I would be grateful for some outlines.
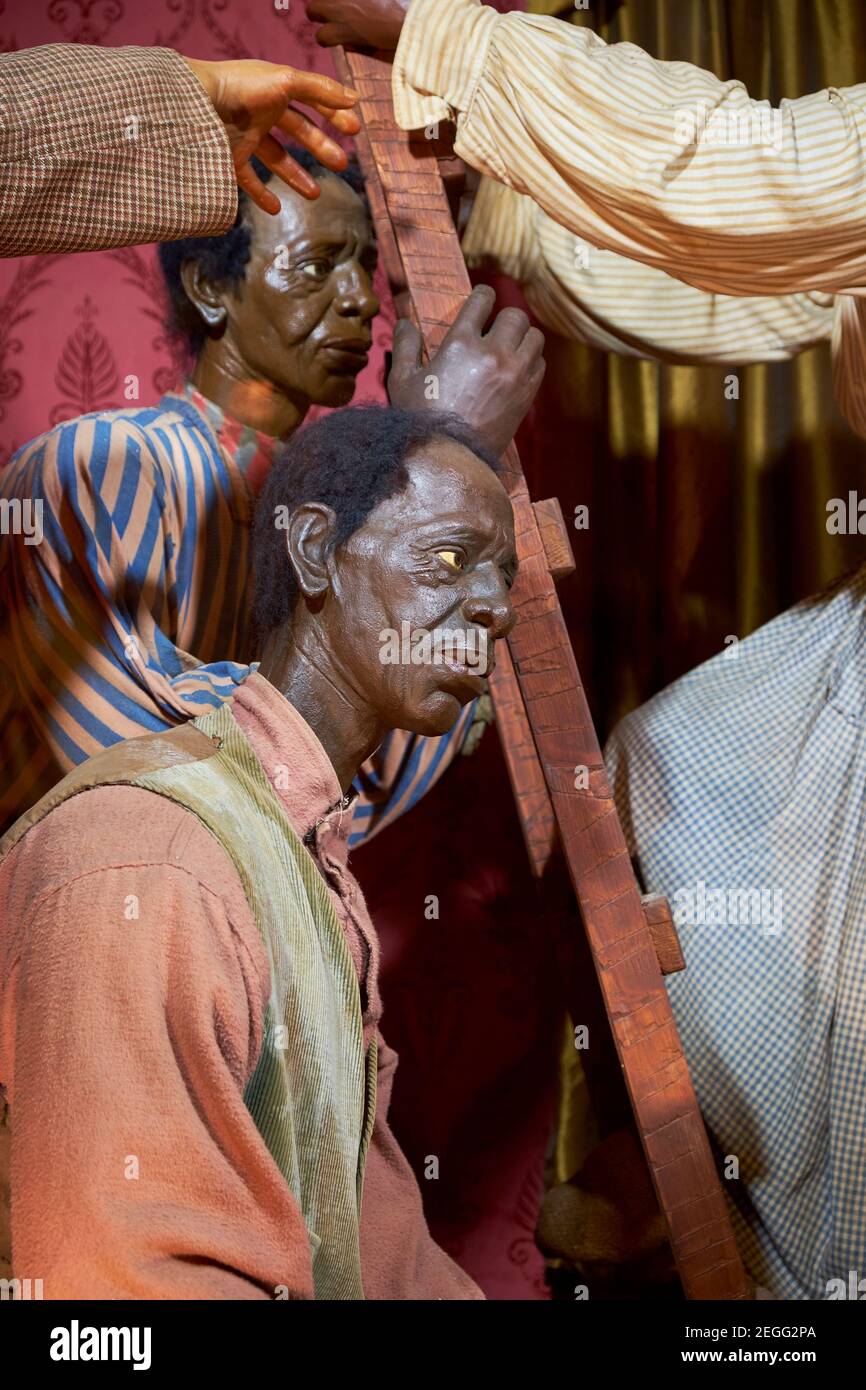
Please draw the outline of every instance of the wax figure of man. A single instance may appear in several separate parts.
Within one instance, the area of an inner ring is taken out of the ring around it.
[[[477,693],[514,618],[509,593],[517,565],[510,500],[496,475],[497,457],[457,418],[368,406],[334,413],[294,436],[272,471],[262,497],[254,541],[254,615],[263,639],[260,667],[239,685],[232,701],[172,731],[120,743],[74,770],[0,841],[0,950],[3,986],[0,1076],[10,1105],[12,1266],[16,1273],[39,1269],[46,1298],[480,1298],[478,1287],[430,1240],[416,1178],[388,1128],[386,1115],[396,1059],[379,1037],[378,945],[359,887],[347,864],[348,803],[357,770],[392,728],[440,737]],[[423,659],[403,660],[389,640],[407,630]]]
[[[607,46],[590,32],[540,17],[500,16],[471,0],[413,0],[395,59],[394,95],[401,124],[415,127],[448,114],[457,116],[459,153],[502,184],[483,179],[463,244],[470,260],[489,254],[523,283],[535,312],[551,327],[604,348],[687,361],[778,361],[833,334],[835,393],[854,428],[866,435],[866,364],[860,287],[866,275],[862,151],[866,86],[786,101],[778,112],[689,65],[657,63],[631,44]],[[866,569],[797,606],[739,644],[736,663],[719,657],[686,676],[623,722],[608,744],[607,759],[624,824],[648,890],[696,896],[698,881],[721,892],[782,892],[784,925],[777,934],[687,918],[679,925],[689,969],[669,982],[673,1006],[701,1104],[722,1152],[739,1156],[741,1181],[735,1218],[740,1244],[757,1279],[781,1297],[826,1298],[866,1250],[866,933],[866,865],[859,851],[866,679],[861,660],[866,609]],[[319,0],[310,12],[354,27],[392,47],[401,0]],[[759,126],[753,143],[690,137],[681,116],[701,102],[727,122],[732,112]],[[594,244],[588,257],[576,255],[575,234]],[[351,36],[330,28],[325,42]]]
[[[232,226],[237,210],[237,182],[264,210],[276,213],[279,202],[265,188],[250,163],[253,155],[306,197],[318,196],[316,181],[286,153],[270,132],[277,128],[315,155],[320,163],[337,172],[348,162],[343,149],[288,103],[305,102],[345,135],[357,133],[358,119],[350,110],[356,95],[329,77],[255,60],[214,62],[185,58],[170,49],[131,46],[115,49],[75,44],[56,44],[0,55],[0,256],[86,251],[184,236],[220,233]]]
[[[196,358],[191,382],[156,405],[91,415],[61,425],[22,449],[0,476],[0,496],[24,509],[41,502],[41,542],[22,530],[0,540],[0,830],[7,826],[75,764],[112,742],[173,724],[227,699],[249,670],[248,549],[254,499],[278,444],[301,423],[311,402],[334,407],[348,403],[366,357],[378,301],[371,285],[376,252],[368,211],[356,171],[337,176],[320,169],[322,196],[313,202],[281,187],[279,216],[272,217],[245,199],[238,225],[224,237],[171,243],[161,249],[178,327],[185,331]],[[543,373],[542,336],[517,309],[502,310],[488,334],[481,334],[494,295],[480,288],[470,299],[433,362],[421,367],[416,332],[407,324],[395,337],[392,398],[414,408],[446,405],[471,421],[501,453],[537,391]],[[359,839],[415,803],[459,751],[474,716],[469,708],[453,730],[433,741],[400,732],[387,741],[365,772],[353,826]],[[438,377],[438,402],[424,399],[430,372]]]

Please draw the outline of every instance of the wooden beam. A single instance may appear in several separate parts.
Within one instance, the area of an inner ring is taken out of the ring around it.
[[[544,874],[555,856],[558,838],[579,907],[611,1030],[653,1182],[686,1295],[694,1299],[741,1299],[752,1295],[735,1243],[723,1193],[674,1021],[653,938],[632,867],[549,566],[547,552],[516,450],[512,444],[503,458],[504,478],[513,504],[520,568],[512,596],[518,619],[508,641],[510,661],[498,658],[491,689],[534,872]],[[358,149],[366,174],[377,182],[399,252],[400,270],[429,355],[436,350],[471,288],[434,153],[427,142],[398,129],[393,118],[390,63],[376,56],[337,52],[338,75],[358,89],[365,136]]]

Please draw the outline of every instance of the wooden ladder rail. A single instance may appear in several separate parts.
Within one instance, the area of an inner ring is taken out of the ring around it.
[[[742,1299],[754,1296],[737,1249],[719,1178],[675,1024],[653,938],[609,786],[597,738],[516,448],[512,443],[503,458],[504,478],[513,504],[520,569],[512,594],[517,620],[489,684],[533,874],[543,877],[561,849],[579,908],[617,1055],[685,1295],[691,1299]],[[358,90],[362,128],[357,143],[385,266],[402,313],[409,303],[429,357],[436,351],[471,287],[431,142],[398,128],[393,117],[390,61],[385,57],[335,49],[338,77]],[[575,769],[587,768],[587,787],[576,785]]]

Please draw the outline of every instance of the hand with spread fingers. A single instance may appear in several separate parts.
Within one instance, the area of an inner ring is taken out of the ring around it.
[[[321,25],[316,34],[317,43],[326,47],[342,45],[390,50],[396,49],[410,0],[308,0],[306,11],[308,19]]]
[[[328,76],[258,60],[211,62],[187,58],[183,59],[202,84],[229,137],[238,184],[264,212],[278,213],[280,201],[257,177],[250,162],[253,155],[299,193],[312,200],[320,195],[317,181],[287,154],[271,131],[280,130],[294,142],[307,148],[323,166],[338,173],[347,166],[347,154],[337,143],[291,104],[299,101],[327,119],[336,130],[346,135],[355,135],[361,124],[351,108],[357,99],[357,93]]]
[[[495,292],[486,285],[476,287],[466,300],[437,352],[428,363],[423,363],[421,334],[409,319],[400,319],[395,326],[392,367],[387,383],[391,405],[410,410],[428,409],[456,413],[474,428],[501,456],[532,404],[545,373],[544,337],[540,330],[530,326],[527,314],[511,306],[500,311],[486,334],[482,331],[495,303]],[[437,389],[430,400],[429,385],[431,377],[436,379]]]

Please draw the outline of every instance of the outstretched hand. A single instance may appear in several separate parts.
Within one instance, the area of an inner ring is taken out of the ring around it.
[[[276,128],[310,151],[323,166],[337,173],[347,167],[347,155],[335,141],[291,105],[293,101],[302,102],[327,119],[341,133],[354,136],[361,126],[357,115],[350,110],[359,95],[328,76],[258,60],[212,62],[187,58],[183,59],[202,84],[226,130],[229,140],[238,184],[261,209],[273,214],[279,211],[279,198],[258,179],[250,162],[254,156],[303,196],[314,200],[320,193],[316,180],[286,153],[271,131]]]
[[[438,410],[458,414],[484,438],[501,457],[533,402],[545,372],[543,333],[530,325],[527,314],[511,306],[500,311],[486,335],[482,330],[495,302],[495,292],[488,286],[477,286],[468,297],[433,359],[423,363],[421,334],[409,319],[399,319],[395,328],[391,370],[387,385],[392,406],[413,410]],[[435,392],[430,389],[431,377],[436,383]]]
[[[317,42],[322,46],[346,45],[356,47],[368,47],[386,50],[396,49],[410,0],[308,0],[305,11],[309,20],[322,23],[316,35]]]

